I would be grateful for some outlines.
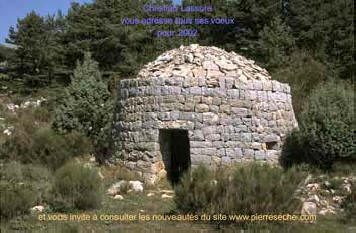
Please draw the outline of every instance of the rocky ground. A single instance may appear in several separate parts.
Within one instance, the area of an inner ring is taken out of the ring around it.
[[[352,193],[352,184],[355,184],[356,180],[356,176],[340,177],[338,176],[330,177],[326,175],[312,176],[310,175],[307,179],[305,183],[303,188],[301,189],[300,198],[303,203],[301,214],[316,214],[321,215],[332,214],[336,214],[345,210],[342,207],[342,203],[347,196]]]
[[[34,108],[38,107],[47,100],[43,97],[38,98],[40,99],[32,99],[26,100],[19,104],[14,103],[10,101],[11,100],[5,97],[0,97],[0,134],[6,135],[9,136],[11,135],[15,127],[8,123],[7,122],[6,115],[11,114],[12,116],[15,115],[18,110],[29,108]]]

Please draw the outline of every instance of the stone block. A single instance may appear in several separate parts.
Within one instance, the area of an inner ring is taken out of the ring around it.
[[[241,117],[246,117],[248,114],[248,110],[246,108],[232,107],[231,108],[232,113],[233,113],[238,116]]]
[[[166,121],[171,120],[170,116],[170,112],[159,112],[158,114],[158,118],[159,120]]]
[[[272,91],[272,82],[270,81],[264,81],[263,84],[263,90],[268,91]]]
[[[191,102],[186,102],[185,104],[180,107],[182,108],[178,110],[182,110],[186,112],[193,112],[195,108],[195,103]]]
[[[258,91],[257,94],[257,100],[261,101],[262,102],[267,102],[268,100],[267,92],[263,91]]]
[[[220,112],[223,113],[230,114],[231,110],[231,106],[226,104],[224,104],[220,106]]]
[[[264,136],[263,141],[264,142],[279,142],[281,140],[279,136],[275,134],[271,134]]]
[[[198,118],[202,116],[201,115],[195,112],[180,112],[179,114],[179,118],[180,120],[195,121],[200,121],[202,120]]]
[[[214,88],[204,87],[202,87],[202,95],[204,96],[208,96],[212,97],[214,96],[213,91],[214,93]]]
[[[218,123],[219,121],[219,116],[217,114],[210,112],[206,112],[202,114],[203,116],[203,123],[205,123],[209,125],[214,125]]]
[[[208,135],[212,134],[216,134],[217,128],[216,126],[205,126],[207,127],[203,127],[202,130],[202,131],[205,136]]]
[[[206,141],[191,141],[190,143],[190,147],[193,148],[211,148],[212,146],[212,142]]]
[[[277,150],[267,150],[266,153],[266,159],[269,160],[278,160],[279,154]]]
[[[202,96],[202,102],[203,104],[212,105],[213,103],[213,97],[210,97]]]
[[[215,93],[215,97],[220,97],[224,99],[226,99],[227,95],[227,89],[223,88],[218,88],[220,89],[217,89]]]
[[[242,149],[243,154],[243,158],[248,159],[254,159],[254,152],[256,152],[252,149]]]
[[[234,99],[238,99],[239,97],[239,92],[241,92],[237,89],[227,89],[227,94],[228,98]]]
[[[245,99],[250,100],[257,100],[257,91],[253,90],[245,90]]]
[[[221,98],[213,98],[212,100],[212,104],[215,105],[219,106],[219,104],[220,106],[222,102]]]
[[[255,160],[265,160],[266,158],[266,152],[262,150],[256,150],[255,153]]]
[[[226,155],[226,153],[225,148],[219,148],[221,149],[217,149],[217,156],[221,158],[221,157],[225,157]]]
[[[229,158],[235,159],[242,158],[242,150],[239,148],[226,148],[226,156],[231,157]]]
[[[226,88],[229,89],[235,88],[234,87],[234,78],[230,78],[226,77],[225,80],[226,84]]]
[[[189,89],[189,93],[192,95],[202,95],[202,88],[200,87],[190,87]]]
[[[198,155],[201,155],[201,148],[200,147],[196,148],[191,147],[190,150],[191,157],[194,157]]]
[[[224,126],[224,131],[222,131],[226,134],[231,134],[235,132],[235,130],[234,125],[233,127],[230,123],[229,125]]]
[[[170,111],[170,116],[171,120],[176,121],[174,120],[179,120],[180,116],[180,112],[178,111],[172,111],[171,113]]]
[[[189,135],[190,140],[193,141],[203,141],[205,138],[203,134],[202,130],[195,130],[188,132],[192,134]]]
[[[210,156],[215,155],[216,155],[217,151],[217,149],[215,148],[202,148],[201,151],[202,154],[207,155],[212,155]]]
[[[257,150],[261,150],[262,148],[262,144],[257,142],[252,142],[251,147],[253,149]]]
[[[209,110],[209,106],[206,104],[197,104],[195,107],[195,111],[198,112],[204,113],[202,112],[208,112]]]
[[[271,81],[272,83],[272,91],[276,92],[279,91],[280,91],[280,83],[277,81],[273,80]]]
[[[260,90],[258,91],[263,90],[263,82],[261,81],[255,80],[253,83],[253,89],[256,90]]]
[[[221,163],[225,165],[227,165],[231,164],[231,158],[226,156],[225,156],[221,158]]]
[[[218,113],[219,111],[219,107],[215,105],[209,105],[209,111],[214,113]]]
[[[247,89],[247,85],[246,82],[244,82],[238,79],[235,79],[234,84],[234,88],[242,90],[240,89]]]
[[[242,120],[243,124],[249,127],[253,126],[252,125],[252,119],[250,118],[242,118]]]
[[[225,89],[226,88],[225,77],[220,77],[218,78],[219,82],[219,87]]]
[[[212,145],[214,148],[219,148],[217,149],[222,148],[223,148],[225,144],[224,142],[220,141],[214,141],[213,140]]]
[[[209,134],[211,135],[206,135],[205,139],[209,141],[219,141],[221,139],[221,135],[219,134]]]
[[[211,162],[211,156],[204,155],[200,154],[196,154],[193,156],[191,156],[191,164],[193,165],[197,165],[201,163],[208,164],[212,163]]]

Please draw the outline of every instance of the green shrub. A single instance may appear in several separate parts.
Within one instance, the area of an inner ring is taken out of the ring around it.
[[[28,213],[32,206],[45,203],[48,198],[48,195],[51,188],[51,174],[46,168],[36,165],[30,165],[32,164],[25,165],[15,162],[11,162],[3,164],[3,165],[0,171],[0,188],[1,192],[0,199],[1,208],[0,212],[2,217],[6,218],[10,218]]]
[[[7,182],[1,181],[0,184],[1,195],[0,198],[0,207],[1,205],[0,212],[1,217],[6,219],[25,214],[29,213],[30,208],[35,204],[36,194],[34,188],[29,184],[24,183],[20,182],[17,183],[12,181]]]
[[[76,209],[80,210],[84,210],[96,208],[100,206],[101,204],[102,195],[101,180],[97,173],[95,169],[84,167],[76,162],[70,161],[56,171],[55,176],[55,180],[52,192],[51,203],[54,210],[61,211],[70,211]]]
[[[83,136],[77,132],[72,132],[71,134],[63,136],[57,134],[49,128],[44,128],[37,130],[33,137],[33,139],[35,142],[32,147],[32,158],[44,164],[53,169],[55,169],[61,166],[69,159],[83,154],[88,152],[89,144]]]
[[[23,163],[40,163],[54,170],[62,165],[70,158],[84,154],[89,152],[91,147],[86,137],[77,132],[73,132],[65,136],[57,134],[51,129],[47,127],[39,128],[33,128],[32,126],[22,125],[18,124],[13,133],[3,144],[0,150],[0,157],[3,159],[19,161]]]
[[[221,190],[221,184],[226,183],[227,177],[225,172],[222,172],[218,178],[215,173],[204,165],[200,165],[195,169],[184,174],[181,180],[181,183],[175,186],[175,191],[176,195],[175,200],[177,207],[179,210],[187,213],[191,212],[196,213],[202,213],[208,209],[209,209],[209,205],[213,205],[217,202],[216,198],[219,198],[219,195],[224,195],[226,190]],[[214,185],[214,180],[218,181],[217,182],[218,186]]]
[[[311,93],[313,93],[317,86],[327,78],[329,73],[326,66],[322,63],[313,57],[309,52],[301,50],[295,50],[291,55],[286,58],[285,65],[281,66],[276,69],[271,69],[271,74],[273,78],[281,82],[288,83],[291,87],[293,99],[293,108],[296,115],[299,116],[299,115],[303,109],[305,101]]]
[[[98,63],[92,60],[90,53],[85,53],[83,65],[78,63],[71,81],[71,85],[65,90],[65,94],[61,100],[59,100],[60,104],[56,110],[55,117],[53,124],[53,128],[57,131],[64,134],[76,130],[88,136],[94,145],[97,161],[104,162],[110,155],[110,141],[113,106],[111,95],[105,82],[102,81],[98,66]]]
[[[319,88],[310,97],[304,109],[299,118],[299,124],[300,128],[291,133],[287,139],[284,145],[281,161],[282,165],[287,166],[299,163],[307,163],[315,165],[325,169],[330,169],[334,162],[339,160],[356,160],[355,139],[355,128],[353,98],[353,91],[347,88],[343,85],[339,83],[328,82]]]
[[[221,170],[213,171],[201,166],[196,169],[186,173],[183,177],[180,184],[176,188],[176,196],[175,201],[179,211],[188,212],[214,214],[218,213],[231,214],[239,213],[246,214],[290,213],[295,210],[299,202],[295,197],[296,190],[304,177],[305,173],[293,168],[286,171],[280,168],[271,166],[266,164],[264,165],[251,163],[237,166],[231,171]]]

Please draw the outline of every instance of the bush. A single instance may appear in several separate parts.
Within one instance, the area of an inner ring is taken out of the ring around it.
[[[6,182],[1,181],[0,184],[1,193],[0,202],[1,207],[0,212],[1,217],[6,219],[25,214],[29,213],[30,208],[35,204],[35,200],[36,194],[34,189],[31,185],[19,182],[17,183],[12,181]]]
[[[47,127],[36,129],[31,127],[27,128],[16,127],[14,132],[5,142],[0,150],[0,157],[3,159],[19,161],[23,163],[40,163],[54,170],[63,165],[67,160],[76,156],[90,152],[90,144],[85,137],[77,132],[73,132],[65,136],[57,134],[51,129]]]
[[[293,101],[293,108],[296,115],[299,116],[299,115],[303,109],[305,101],[308,97],[316,88],[316,87],[328,77],[328,72],[327,67],[316,59],[308,52],[304,51],[296,50],[289,56],[287,58],[284,65],[276,69],[271,69],[271,74],[273,78],[281,82],[287,83],[291,86]]]
[[[53,123],[53,128],[57,131],[64,134],[76,130],[86,135],[93,143],[95,150],[97,161],[104,162],[110,155],[110,141],[113,106],[111,95],[106,84],[102,81],[98,66],[98,63],[92,60],[90,53],[85,53],[83,65],[78,63],[71,81],[73,82],[71,84],[66,90],[64,97],[60,101],[59,99],[60,104],[55,114],[55,119]]]
[[[178,210],[188,213],[202,213],[211,207],[209,206],[216,204],[218,198],[220,198],[219,195],[224,196],[226,190],[221,189],[221,186],[226,183],[227,179],[227,172],[222,172],[218,178],[215,173],[204,165],[200,165],[195,169],[184,174],[181,180],[181,183],[175,186],[175,191],[176,195],[175,200]],[[219,180],[215,183],[219,185],[217,187],[213,181],[217,179]]]
[[[47,200],[49,191],[51,187],[51,173],[46,168],[36,165],[25,165],[15,162],[8,163],[5,163],[0,171],[0,188],[1,192],[0,199],[1,209],[0,211],[1,217],[10,218],[28,213],[31,207],[38,204],[43,204]]]
[[[32,146],[32,150],[33,158],[38,161],[44,164],[53,169],[55,169],[61,166],[69,159],[83,154],[88,152],[89,144],[85,137],[77,132],[73,132],[70,134],[65,136],[59,135],[55,133],[51,129],[47,128],[40,129],[34,134],[33,139],[36,143]]]
[[[95,169],[84,167],[76,162],[70,161],[56,171],[55,176],[55,180],[52,192],[51,202],[54,210],[61,211],[70,211],[75,209],[82,210],[92,209],[96,208],[100,206],[102,197],[101,180],[97,173]]]
[[[179,211],[187,212],[213,214],[219,213],[228,214],[234,214],[238,213],[245,214],[290,213],[295,210],[299,202],[294,195],[299,185],[305,176],[305,173],[294,168],[284,171],[280,168],[271,166],[267,164],[263,165],[252,163],[237,166],[231,171],[221,170],[213,171],[201,166],[196,169],[186,173],[183,177],[180,184],[176,187],[176,196],[175,201]]]
[[[300,128],[291,133],[287,139],[282,152],[281,161],[282,165],[287,166],[300,163],[307,163],[312,164],[324,169],[330,169],[332,165],[335,161],[346,160],[356,160],[355,141],[355,128],[353,98],[353,90],[345,88],[345,86],[339,83],[328,82],[311,95],[304,109],[299,118],[299,124]]]

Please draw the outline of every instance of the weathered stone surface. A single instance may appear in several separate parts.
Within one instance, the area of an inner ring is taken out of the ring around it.
[[[113,196],[115,196],[119,194],[122,190],[124,188],[128,187],[129,190],[127,191],[132,192],[143,192],[143,183],[140,181],[130,181],[122,180],[118,182],[113,184],[107,191],[107,194]],[[119,196],[118,198],[114,198],[116,199],[120,199]]]
[[[256,150],[254,154],[255,154],[255,159],[258,160],[262,160],[266,159],[266,152],[262,150]]]
[[[313,202],[312,202],[306,201],[308,202],[304,202],[302,207],[301,214],[304,215],[313,215],[317,214],[317,205]]]
[[[242,150],[239,148],[227,148],[226,151],[226,156],[227,156],[234,159],[241,158],[242,156]]]
[[[221,163],[227,165],[231,163],[231,158],[226,156],[221,158]]]
[[[208,112],[209,110],[209,106],[206,104],[198,104],[197,106],[196,104],[195,111],[198,112]]]
[[[254,157],[254,150],[250,149],[243,149],[243,157],[247,159],[253,159]]]

